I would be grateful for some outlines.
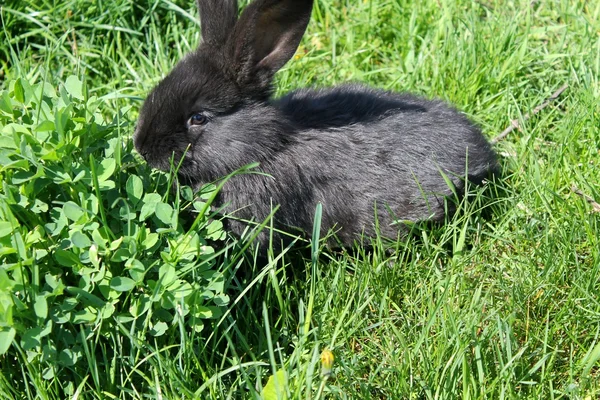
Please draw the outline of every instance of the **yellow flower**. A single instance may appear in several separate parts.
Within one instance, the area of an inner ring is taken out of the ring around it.
[[[330,350],[326,349],[321,353],[320,359],[321,359],[322,368],[321,366],[321,374],[323,377],[327,377],[331,375],[332,368],[334,360],[334,356],[332,352]]]

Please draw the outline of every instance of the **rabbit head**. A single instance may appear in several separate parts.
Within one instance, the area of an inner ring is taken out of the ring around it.
[[[202,39],[198,48],[181,60],[167,76],[153,89],[142,106],[134,138],[135,147],[151,166],[165,170],[180,163],[179,175],[188,185],[215,179],[253,161],[260,161],[278,146],[278,140],[265,129],[263,124],[280,124],[272,109],[263,109],[262,104],[271,95],[273,76],[294,54],[310,19],[313,0],[257,0],[250,4],[238,18],[237,0],[198,0]]]

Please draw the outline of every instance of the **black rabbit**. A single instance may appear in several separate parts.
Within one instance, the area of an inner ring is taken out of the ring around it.
[[[316,204],[322,202],[322,232],[335,227],[340,245],[349,246],[362,235],[372,238],[379,231],[383,237],[395,238],[404,229],[399,221],[442,220],[445,212],[444,198],[452,193],[448,180],[460,191],[466,179],[478,184],[498,167],[495,154],[479,129],[460,113],[439,100],[431,101],[408,94],[400,94],[349,84],[327,89],[301,89],[278,99],[271,99],[273,76],[294,54],[310,19],[313,0],[255,0],[238,16],[237,0],[198,0],[201,19],[202,41],[197,50],[186,56],[152,91],[143,105],[134,137],[135,147],[152,167],[169,170],[172,156],[177,162],[183,158],[179,173],[180,180],[196,188],[207,182],[215,181],[252,162],[259,162],[263,175],[237,175],[225,184],[217,200],[232,217],[228,227],[239,236],[248,225],[235,219],[261,221],[270,214],[273,206],[280,206],[274,217],[275,227],[284,231],[300,231],[311,234]],[[258,241],[264,245],[269,235],[261,234]]]

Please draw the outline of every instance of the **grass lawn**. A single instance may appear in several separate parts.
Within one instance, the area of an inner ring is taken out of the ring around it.
[[[171,191],[173,176],[151,170],[133,150],[131,135],[143,97],[200,38],[194,1],[176,0],[3,0],[0,10],[0,398],[47,399],[333,398],[364,399],[600,399],[600,68],[600,2],[567,0],[538,1],[396,0],[317,0],[307,32],[294,59],[277,76],[278,95],[302,86],[327,86],[349,81],[445,99],[466,112],[493,139],[516,119],[520,127],[496,144],[504,176],[472,190],[446,225],[420,227],[390,255],[378,246],[333,255],[315,241],[304,259],[292,252],[274,252],[268,262],[261,262],[239,249],[247,243],[227,240],[221,223],[210,218],[215,186],[207,185],[196,202],[190,189]],[[565,83],[568,87],[559,97],[529,119],[525,117]],[[335,358],[331,375],[322,375],[321,353],[329,349]]]

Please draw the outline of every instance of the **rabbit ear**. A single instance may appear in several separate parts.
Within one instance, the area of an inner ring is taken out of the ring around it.
[[[234,70],[240,83],[256,82],[265,88],[270,85],[271,78],[294,54],[301,40],[310,19],[313,4],[313,0],[256,0],[244,10],[235,26],[234,32],[228,44]]]
[[[201,32],[203,42],[216,46],[225,44],[228,38],[231,34],[234,28],[237,19],[238,9],[237,0],[197,0],[197,2],[200,14]]]

